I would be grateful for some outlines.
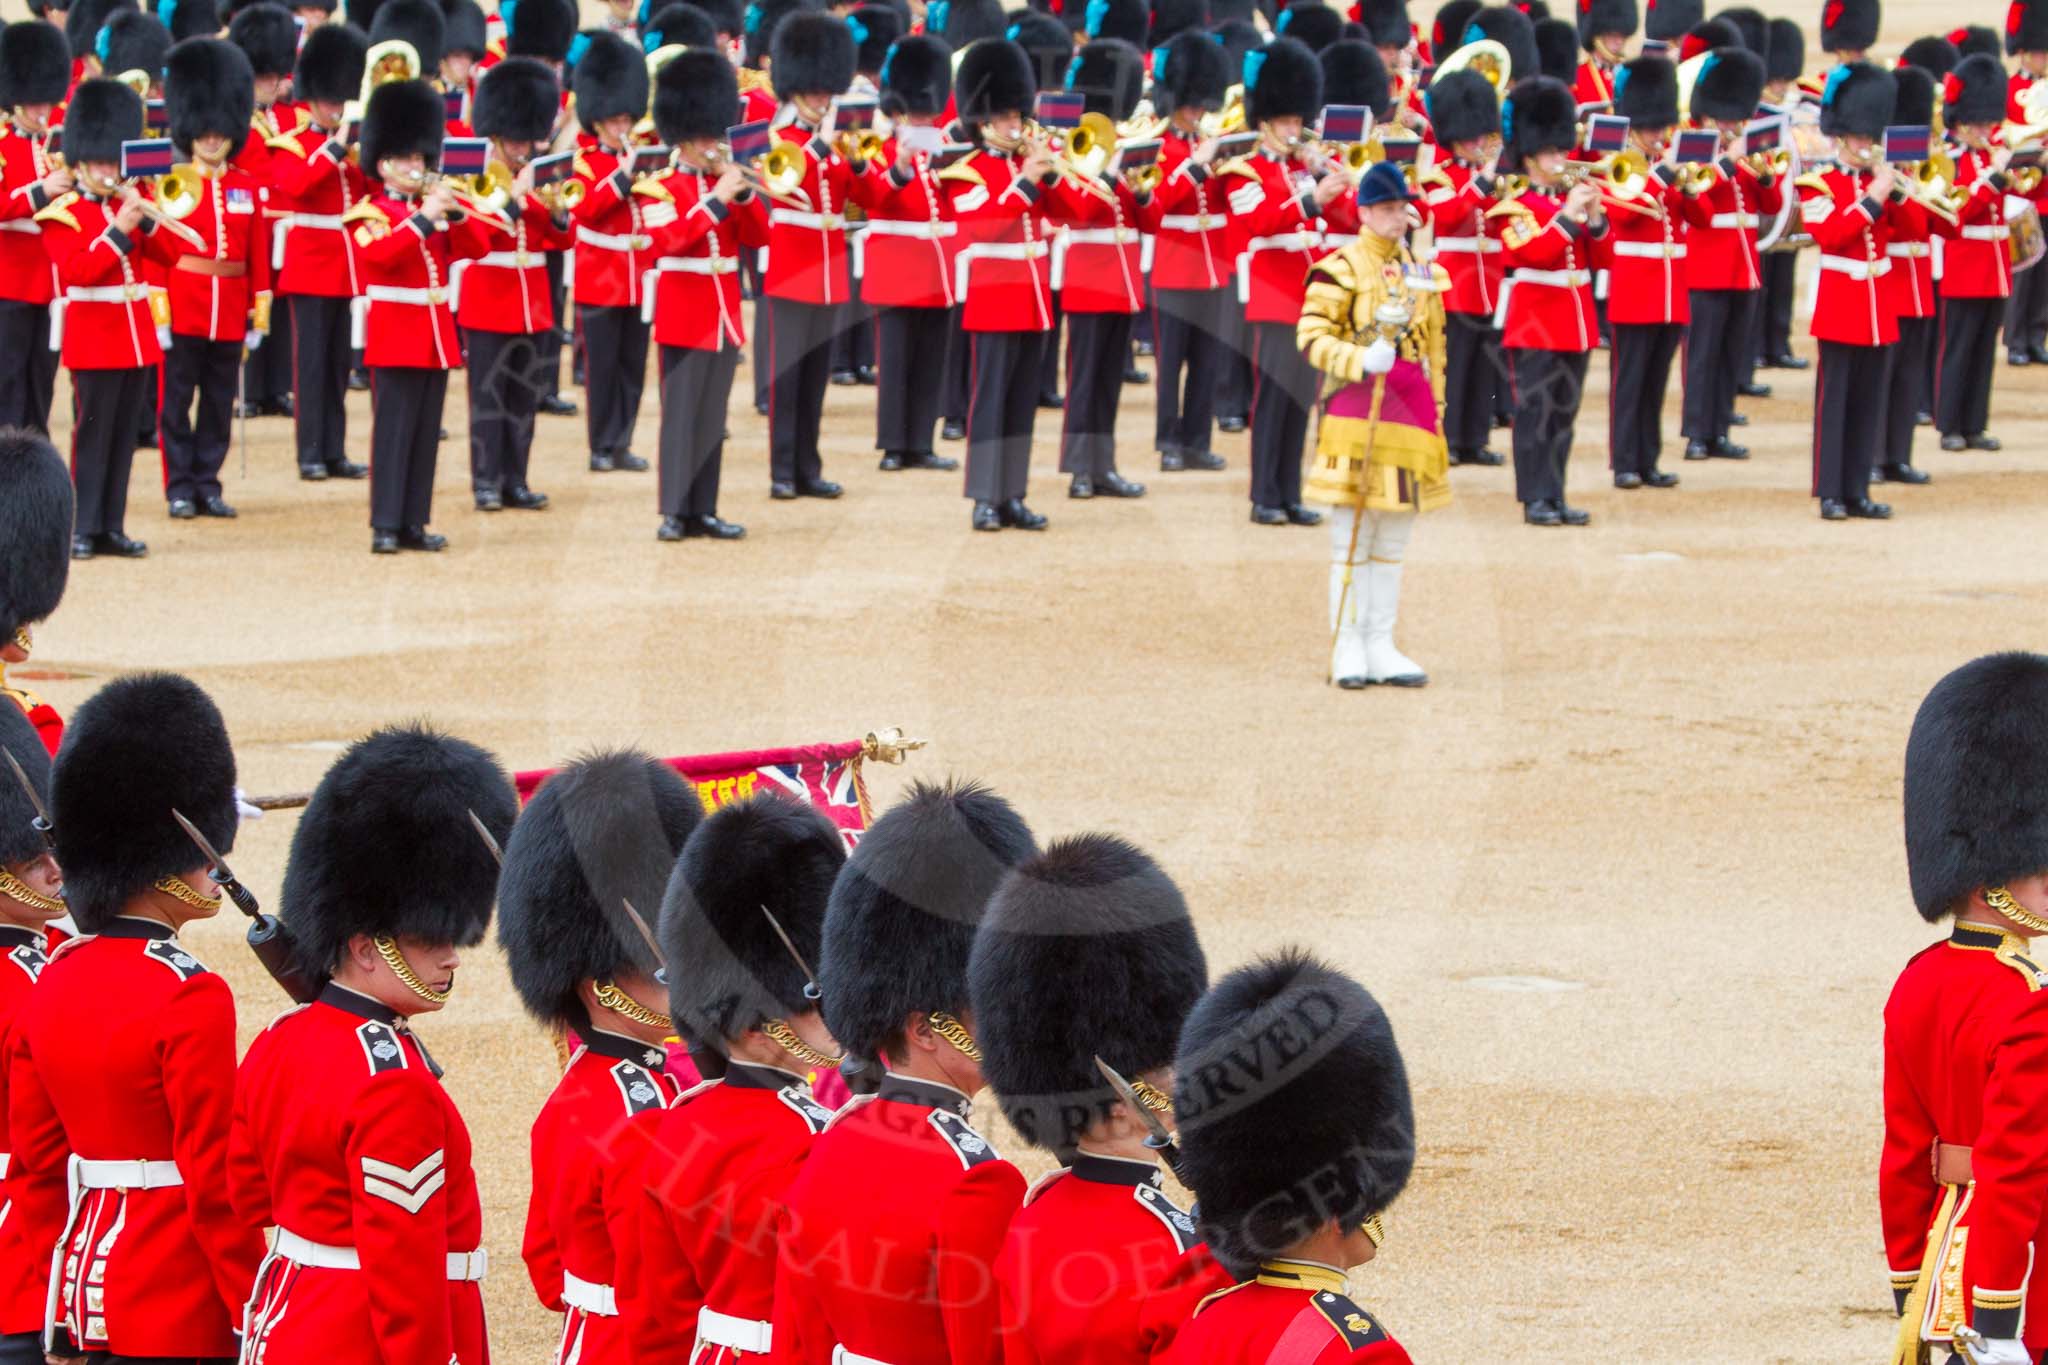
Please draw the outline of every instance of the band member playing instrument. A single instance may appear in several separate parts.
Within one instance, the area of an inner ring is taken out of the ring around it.
[[[1507,386],[1495,315],[1501,301],[1504,277],[1498,219],[1486,216],[1496,197],[1496,161],[1501,149],[1500,97],[1481,71],[1468,68],[1444,73],[1427,88],[1426,107],[1436,142],[1450,156],[1440,167],[1450,184],[1429,188],[1423,202],[1432,226],[1435,261],[1446,269],[1451,286],[1444,297],[1447,321],[1444,432],[1453,464],[1501,465],[1504,457],[1486,446],[1492,429],[1496,386]]]
[[[1886,216],[1889,240],[1886,249],[1891,268],[1882,275],[1879,294],[1896,318],[1899,337],[1887,381],[1884,447],[1877,452],[1878,472],[1886,483],[1917,484],[1929,483],[1930,474],[1912,464],[1912,445],[1917,424],[1931,409],[1931,397],[1925,384],[1938,337],[1931,243],[1935,218],[1921,201],[1906,197],[1889,204]],[[1932,126],[1936,92],[1935,77],[1917,66],[1901,65],[1893,72],[1897,94],[1891,125],[1906,127]]]
[[[293,13],[273,0],[258,0],[235,11],[226,37],[248,57],[253,75],[254,110],[232,159],[235,167],[249,174],[260,188],[261,220],[258,253],[269,262],[267,268],[274,280],[279,268],[273,252],[273,238],[283,215],[279,205],[271,202],[278,156],[295,158],[304,150],[293,135],[309,121],[303,108],[290,101],[290,83],[300,43],[300,26]],[[264,343],[248,352],[242,366],[241,411],[249,416],[293,416],[292,329],[288,299],[273,295]],[[179,4],[176,17],[182,20],[184,5]]]
[[[1828,0],[1823,7],[1820,28],[1820,46],[1840,67],[1864,59],[1870,47],[1876,42],[1881,18],[1881,0]]]
[[[2010,0],[2005,27],[2004,50],[2014,58],[2016,68],[2008,79],[2005,119],[2026,126],[2037,126],[2042,120],[2021,100],[2024,93],[2048,72],[2048,4],[2042,0]],[[2015,272],[2004,325],[2005,347],[2010,364],[2048,364],[2048,272],[2029,269]],[[2039,209],[2048,199],[2048,191],[2038,185],[2031,197]],[[2003,140],[2017,151],[2023,142],[2009,135]],[[2031,140],[2041,141],[2038,127]]]
[[[36,18],[13,23],[0,30],[0,103],[9,117],[0,134],[0,427],[28,428],[47,433],[59,356],[50,343],[51,305],[59,290],[55,269],[44,248],[35,214],[74,189],[74,174],[48,152],[55,113],[69,91],[70,58],[60,29]]]
[[[1587,56],[1576,66],[1574,96],[1579,105],[1615,105],[1619,96],[1616,79],[1625,56],[1625,46],[1641,23],[1636,0],[1582,0],[1577,18],[1578,41]]]
[[[2006,108],[2006,76],[1996,57],[1977,55],[1965,58],[1944,82],[1944,121],[1961,148],[1955,158],[1955,188],[1967,192],[1956,213],[1956,225],[1938,227],[1944,237],[1942,351],[1937,377],[1935,421],[1943,451],[1998,450],[2001,444],[1987,432],[1997,339],[2013,277],[2005,202],[2012,148],[1993,144]]]
[[[1507,219],[1501,233],[1507,272],[1503,338],[1511,366],[1516,412],[1513,437],[1517,496],[1528,524],[1585,526],[1590,515],[1565,501],[1566,470],[1589,357],[1597,339],[1590,264],[1594,245],[1610,231],[1600,191],[1587,177],[1568,182],[1564,173],[1578,136],[1571,90],[1553,79],[1541,76],[1516,83],[1501,110],[1508,141],[1502,157],[1528,179],[1528,189],[1490,212]]]
[[[1790,342],[1798,259],[1795,248],[1784,244],[1761,254],[1762,287],[1752,332],[1755,342],[1755,366],[1799,371],[1808,367],[1808,360],[1793,353]],[[1800,98],[1796,85],[1804,70],[1806,50],[1803,31],[1795,20],[1774,17],[1767,24],[1766,82],[1759,114],[1766,116],[1784,115],[1788,121]],[[1796,226],[1788,223],[1785,236],[1795,236]]]

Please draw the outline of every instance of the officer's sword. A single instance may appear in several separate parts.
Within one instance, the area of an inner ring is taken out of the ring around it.
[[[8,764],[25,792],[35,812],[32,823],[41,836],[46,850],[55,853],[54,826],[42,797],[10,749],[0,748],[0,753],[4,753]]]
[[[224,893],[252,922],[245,938],[265,969],[296,1003],[305,1004],[315,1000],[326,983],[307,974],[298,960],[294,938],[282,921],[263,912],[253,893],[237,878],[204,834],[178,810],[172,809],[173,817],[210,864],[208,874]]]
[[[1168,1168],[1179,1174],[1180,1152],[1171,1134],[1155,1111],[1144,1102],[1130,1082],[1098,1055],[1093,1058],[1096,1068],[1129,1109],[1137,1116],[1149,1132],[1144,1141],[1147,1147],[1157,1151]]]

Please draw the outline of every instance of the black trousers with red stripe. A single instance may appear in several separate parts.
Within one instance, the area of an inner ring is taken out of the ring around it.
[[[1610,347],[1610,468],[1616,474],[1633,473],[1644,477],[1657,472],[1661,446],[1661,414],[1672,365],[1685,331],[1684,323],[1612,323]]]
[[[971,380],[967,414],[966,496],[978,502],[997,503],[1026,496],[1043,350],[1051,334],[1032,331],[995,332],[981,331],[966,333],[970,350]]]
[[[301,295],[292,297],[290,339],[295,377],[295,429],[297,462],[301,470],[338,465],[347,459],[345,404],[351,360],[351,298]],[[263,349],[280,343],[275,331]]]
[[[665,517],[716,516],[727,409],[739,358],[738,348],[727,346],[715,351],[662,345],[659,356],[661,402],[658,507]]]
[[[424,528],[430,520],[440,430],[448,384],[448,371],[437,368],[382,366],[370,368],[372,411],[370,494],[372,529],[394,532],[409,528]]]
[[[149,408],[158,372],[155,366],[123,369],[81,369],[72,371],[74,418],[72,464],[75,493],[74,534],[81,536],[124,532],[127,495],[138,431]]]
[[[1565,500],[1566,469],[1589,362],[1589,352],[1514,348],[1507,351],[1513,383],[1512,398],[1515,416],[1512,434],[1517,499],[1523,503]]]
[[[1492,430],[1497,388],[1507,387],[1496,366],[1499,353],[1491,315],[1457,312],[1447,312],[1444,431],[1447,446],[1456,454],[1476,453],[1486,447]]]
[[[1130,313],[1067,313],[1068,342],[1065,386],[1066,395],[1059,469],[1067,474],[1099,477],[1115,469],[1115,434],[1125,365],[1128,359],[1133,317]]]
[[[242,361],[242,343],[173,334],[162,368],[160,435],[167,501],[198,500],[222,495],[220,474],[227,457],[233,429],[237,365]]]
[[[1887,405],[1881,398],[1892,371],[1893,346],[1864,346],[1822,340],[1819,344],[1819,362],[1815,379],[1813,452],[1814,469],[1813,496],[1846,502],[1867,498],[1873,460],[1886,446]]]
[[[474,492],[506,494],[527,487],[529,462],[538,404],[548,391],[548,340],[544,333],[506,333],[469,329],[464,334],[468,380],[470,466]],[[559,355],[559,338],[553,349]]]
[[[1210,450],[1220,381],[1229,356],[1225,310],[1235,306],[1234,296],[1225,289],[1161,289],[1152,292],[1157,388],[1155,446],[1158,450],[1203,453]]]
[[[1882,462],[1887,468],[1910,465],[1917,413],[1929,411],[1929,397],[1922,390],[1926,372],[1927,354],[1936,343],[1936,319],[1901,317],[1898,321],[1900,339],[1893,349],[1893,361],[1886,390],[1885,443]]]
[[[1737,382],[1753,368],[1751,317],[1760,297],[1757,290],[1702,289],[1690,293],[1691,321],[1684,345],[1684,391],[1681,432],[1685,437],[1710,443],[1727,435],[1733,413]]]
[[[637,306],[615,307],[578,304],[577,311],[584,345],[588,443],[591,454],[616,456],[628,453],[633,439],[638,410],[644,390],[651,328]]]
[[[807,485],[823,479],[819,443],[824,401],[829,380],[832,349],[840,318],[840,306],[815,304],[785,298],[769,297],[769,384],[771,475],[773,482]]]
[[[1250,499],[1254,506],[1288,508],[1301,503],[1303,461],[1309,413],[1315,404],[1320,378],[1299,349],[1294,324],[1255,322],[1251,324],[1254,344],[1254,367],[1251,407],[1251,470]]]
[[[25,427],[47,434],[59,356],[49,345],[49,306],[0,299],[0,363],[7,367],[0,375],[0,427]]]
[[[2011,293],[2006,306],[2003,328],[2005,346],[2008,352],[2024,351],[2048,341],[2048,273],[2037,266],[2012,275]]]
[[[1981,435],[1987,426],[1997,340],[2005,307],[2005,299],[1946,297],[1943,302],[1943,327],[1940,362],[1937,371],[1935,424],[1941,435]]]
[[[877,450],[933,454],[935,430],[940,415],[943,390],[948,386],[939,379],[947,370],[954,331],[952,311],[944,307],[891,307],[881,309],[878,320],[879,365],[877,383]]]

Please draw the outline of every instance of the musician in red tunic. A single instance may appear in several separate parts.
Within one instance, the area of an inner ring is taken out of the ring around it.
[[[47,433],[59,355],[50,345],[50,308],[57,291],[55,271],[44,248],[35,214],[73,188],[73,174],[50,154],[50,133],[69,86],[69,58],[61,31],[40,19],[9,24],[0,33],[0,106],[8,110],[8,121],[0,127],[0,427],[26,427]]]
[[[1955,160],[1955,187],[1967,192],[1953,227],[1943,222],[1938,229],[1944,237],[1942,337],[1934,416],[1943,451],[1998,450],[2001,443],[1987,432],[1998,337],[2013,277],[2005,202],[2012,148],[1995,144],[2006,101],[2005,72],[1996,58],[1981,54],[1965,58],[1944,80],[1944,125],[1960,145]]]
[[[1361,985],[1299,950],[1287,950],[1226,976],[1194,1007],[1178,1042],[1173,1099],[1180,1126],[1180,1175],[1197,1199],[1197,1230],[1207,1241],[1213,1292],[1199,1303],[1164,1358],[1173,1365],[1342,1365],[1407,1365],[1410,1357],[1376,1319],[1349,1298],[1346,1274],[1375,1258],[1385,1234],[1382,1219],[1412,1173],[1416,1142],[1409,1085],[1390,1023],[1377,1001]]]
[[[258,0],[235,11],[226,37],[248,57],[253,75],[253,115],[238,132],[240,139],[232,164],[255,179],[260,191],[260,252],[275,279],[274,237],[283,212],[272,199],[275,157],[295,158],[303,149],[291,136],[310,121],[291,86],[301,32],[293,13],[273,0]],[[241,410],[249,416],[293,416],[293,364],[289,302],[273,295],[263,344],[249,351],[243,364]],[[176,16],[182,20],[185,7],[180,4]]]
[[[1884,1137],[1878,1191],[1891,1282],[1901,1317],[1894,1360],[1925,1359],[1929,1345],[1955,1347],[1972,1365],[2028,1365],[2048,1350],[2048,1268],[2035,1250],[2048,1234],[2048,1130],[2040,1101],[2040,1080],[2048,1059],[2048,974],[2032,959],[2029,939],[2048,931],[2048,745],[2048,657],[2007,652],[1978,658],[1939,681],[1920,706],[1907,741],[1904,772],[1905,841],[1913,901],[1929,924],[1953,920],[1949,936],[1916,954],[1897,979],[1884,1010]]]
[[[1636,0],[1578,0],[1577,38],[1586,55],[1576,68],[1573,96],[1579,105],[1612,105],[1618,100],[1617,77],[1626,55],[1625,47],[1641,22]]]
[[[32,626],[48,617],[61,602],[68,578],[74,494],[70,472],[50,441],[26,429],[0,430],[0,543],[11,547],[0,563],[0,693],[29,719],[51,756],[57,752],[65,724],[54,708],[30,692],[4,683],[5,667],[27,661],[33,648]]]
[[[1936,218],[1918,199],[1896,199],[1887,209],[1889,269],[1881,275],[1880,296],[1896,318],[1899,339],[1893,351],[1886,391],[1885,444],[1876,453],[1879,474],[1887,482],[1912,485],[1929,483],[1931,476],[1911,462],[1916,425],[1932,406],[1926,377],[1931,373],[1938,327],[1931,245]],[[1902,64],[1893,71],[1897,95],[1890,124],[1903,127],[1931,126],[1937,89],[1936,78],[1923,68]],[[1771,254],[1772,261],[1787,252]]]
[[[1495,392],[1509,387],[1496,321],[1504,280],[1499,219],[1486,216],[1497,202],[1498,157],[1502,149],[1499,94],[1480,71],[1471,69],[1449,72],[1428,87],[1426,102],[1444,183],[1433,185],[1424,193],[1423,206],[1432,231],[1434,261],[1448,273],[1444,432],[1452,463],[1499,467],[1505,458],[1487,445],[1499,404]]]
[[[483,1298],[482,1210],[468,1129],[411,1019],[439,1011],[451,999],[463,950],[479,944],[489,923],[497,867],[475,824],[504,841],[518,807],[512,784],[491,753],[416,724],[378,730],[350,748],[320,782],[293,836],[279,916],[295,939],[302,969],[325,983],[316,1001],[280,1016],[251,1046],[237,1078],[226,1182],[236,1213],[249,1226],[275,1229],[241,1323],[245,1359],[281,1365],[489,1365]]]

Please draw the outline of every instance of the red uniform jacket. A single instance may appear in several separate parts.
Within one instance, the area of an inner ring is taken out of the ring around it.
[[[466,216],[437,231],[419,211],[416,199],[380,193],[357,209],[352,234],[360,254],[368,303],[364,362],[368,367],[460,368],[462,357],[451,302],[452,265],[455,259],[481,257],[489,248],[489,231]]]
[[[722,1081],[700,1088],[663,1116],[642,1169],[645,1201],[640,1212],[639,1296],[660,1310],[637,1315],[631,1324],[633,1359],[641,1365],[729,1365],[736,1350],[762,1355],[771,1341],[776,1274],[776,1231],[785,1195],[833,1112],[812,1099],[802,1076],[773,1068],[733,1061]],[[695,1352],[700,1339],[719,1349],[700,1359]]]
[[[8,1083],[8,1127],[14,1165],[31,1181],[63,1180],[74,1157],[78,1192],[57,1245],[55,1321],[77,1346],[127,1356],[189,1357],[234,1355],[234,1338],[263,1248],[260,1232],[229,1205],[226,1158],[234,1088],[235,1009],[228,985],[184,950],[166,925],[122,916],[97,936],[74,939],[54,955],[17,1018],[18,1041]]]
[[[1589,352],[1598,338],[1592,284],[1591,254],[1596,240],[1586,225],[1571,222],[1560,214],[1563,200],[1531,188],[1515,201],[1536,215],[1528,229],[1506,229],[1503,255],[1508,271],[1503,313],[1503,344],[1507,348]]]
[[[653,268],[658,274],[650,295],[655,339],[658,345],[704,350],[742,347],[746,340],[739,285],[740,249],[765,246],[769,235],[766,206],[759,194],[749,191],[727,206],[709,193],[717,178],[681,166],[657,182],[668,198],[652,201],[643,212],[653,239]]]
[[[742,93],[742,121],[748,122],[773,119],[781,106],[770,89],[764,84]]]
[[[849,202],[868,209],[888,192],[887,175],[878,168],[866,168],[859,173],[801,122],[790,122],[775,131],[780,141],[800,149],[805,161],[799,196],[771,205],[769,256],[763,286],[768,295],[820,305],[845,304],[851,297],[847,235],[843,224]]]
[[[650,267],[654,255],[643,216],[648,200],[631,192],[630,153],[623,158],[598,146],[583,151],[576,159],[576,175],[587,187],[583,199],[571,210],[576,242],[573,276],[573,298],[578,304],[596,307],[641,307],[644,274]]]
[[[1254,1279],[1213,1292],[1196,1307],[1192,1319],[1180,1328],[1165,1359],[1171,1365],[1328,1365],[1409,1365],[1410,1357],[1382,1326],[1347,1297],[1344,1274],[1330,1267],[1303,1262],[1271,1261],[1262,1265]]]
[[[1946,1340],[1955,1322],[1965,1321],[1990,1338],[2016,1337],[2023,1303],[2029,1354],[2048,1348],[2048,1261],[2034,1250],[2048,1239],[2048,1118],[2038,1101],[2048,1074],[2048,995],[2041,970],[2025,957],[2026,943],[1988,926],[1958,922],[1949,938],[1918,953],[1899,976],[1885,1007],[1885,1137],[1878,1185],[1883,1227],[1894,1289],[1902,1303],[1913,1290],[1931,1253],[1944,1281],[1958,1286],[1955,1301],[1928,1305],[1936,1340]],[[1943,1186],[1934,1175],[1936,1145],[1969,1148],[1973,1186]]]
[[[1862,346],[1890,345],[1898,340],[1897,320],[1881,282],[1893,264],[1888,254],[1890,227],[1888,206],[1869,197],[1870,174],[1833,167],[1820,175],[1825,191],[1815,187],[1811,178],[1802,176],[1800,215],[1820,251],[1818,297],[1810,329],[1815,339]]]
[[[291,146],[282,153],[295,159],[304,151],[293,135],[309,126],[309,117],[302,107],[285,103],[276,103],[266,108],[260,107],[253,113],[249,130],[240,149],[233,156],[231,164],[255,177],[267,189],[273,182],[273,163],[280,151],[270,145],[273,140],[291,139]]]
[[[2017,70],[2010,75],[2008,83],[2008,92],[2007,119],[2016,122],[2026,122],[2026,112],[2020,100],[2021,96],[2034,81],[2034,77],[2024,70]]]
[[[50,170],[44,151],[46,135],[29,136],[11,128],[0,136],[0,299],[46,306],[55,296],[56,275],[41,240],[41,227],[34,215],[48,204],[38,182]]]
[[[1223,175],[1230,218],[1230,239],[1237,262],[1239,299],[1244,303],[1247,322],[1297,323],[1305,297],[1307,272],[1319,253],[1323,224],[1338,232],[1357,232],[1355,204],[1335,200],[1326,210],[1316,207],[1306,175],[1297,177],[1294,164],[1261,150],[1238,161]]]
[[[1688,195],[1675,184],[1665,185],[1659,172],[1653,171],[1648,189],[1633,203],[1657,208],[1655,215],[1609,205],[1609,233],[1596,245],[1596,262],[1610,273],[1607,304],[1609,321],[1626,324],[1685,324],[1689,322],[1688,237],[1691,228],[1705,223],[1711,212],[1700,195]]]
[[[341,219],[371,196],[371,186],[359,168],[348,160],[348,147],[308,124],[288,136],[304,150],[298,156],[280,147],[272,159],[272,207],[284,213],[273,229],[272,261],[280,294],[350,298],[362,294],[363,279],[352,237]]]
[[[1143,307],[1146,289],[1142,237],[1139,225],[1140,207],[1129,186],[1119,178],[1098,182],[1108,192],[1106,197],[1068,185],[1066,225],[1055,246],[1053,286],[1060,293],[1063,312],[1135,314]]]
[[[484,217],[475,219],[476,230],[484,234],[484,253],[455,267],[459,273],[458,320],[462,329],[507,334],[531,334],[552,329],[555,320],[544,252],[565,250],[574,239],[536,196],[513,216],[510,230]]]
[[[634,1299],[632,1269],[637,1262],[642,1160],[659,1120],[682,1088],[666,1069],[666,1049],[595,1029],[581,1029],[584,1042],[536,1119],[531,1134],[533,1184],[521,1254],[542,1305],[567,1316],[557,1358],[559,1365],[623,1365],[630,1359],[629,1320],[652,1306]]]
[[[152,244],[157,236],[144,218],[135,238],[112,227],[118,205],[74,192],[57,200],[37,215],[43,241],[64,292],[61,351],[63,365],[71,370],[140,368],[158,364],[162,356],[148,298],[145,259],[150,255],[161,257],[163,248]]]
[[[1931,246],[1934,218],[1922,205],[1910,200],[1890,205],[1887,212],[1890,239],[1886,250],[1892,267],[1882,278],[1880,292],[1896,318],[1927,318],[1935,315],[1936,303]]]
[[[969,1099],[949,1087],[888,1073],[877,1095],[857,1099],[839,1111],[788,1190],[779,1241],[771,1358],[775,1365],[833,1365],[835,1347],[895,1365],[987,1365],[996,1358],[998,1304],[992,1269],[1024,1193],[1024,1178],[966,1123]]]
[[[0,1334],[12,1335],[39,1332],[45,1327],[51,1251],[60,1237],[67,1212],[67,1188],[62,1170],[30,1174],[10,1158],[0,1164]],[[19,1043],[18,1021],[29,994],[46,961],[46,937],[35,930],[0,924],[0,1151],[12,1152],[5,1135],[7,1073]]]
[[[1492,317],[1499,303],[1505,268],[1501,256],[1500,219],[1488,219],[1484,214],[1497,203],[1489,187],[1480,186],[1480,169],[1451,158],[1440,166],[1453,185],[1433,187],[1424,197],[1424,207],[1433,230],[1433,260],[1444,267],[1450,278],[1450,288],[1444,297],[1446,311]]]
[[[201,251],[168,231],[160,234],[171,260],[169,287],[173,334],[237,343],[245,338],[256,295],[270,292],[269,227],[265,217],[266,191],[254,177],[230,165],[219,177],[200,174],[194,166],[202,191],[197,208],[182,221],[207,244]]]
[[[1774,180],[1766,185],[1746,165],[1723,158],[1719,175],[1702,195],[1711,216],[1707,222],[1691,231],[1687,269],[1691,289],[1752,290],[1760,287],[1758,243],[1760,224],[1783,207],[1783,187]]]
[[[1940,291],[1943,298],[2002,298],[2011,293],[2010,229],[2005,215],[2003,175],[1994,180],[1989,171],[1989,152],[1963,147],[1956,155],[1956,186],[1972,190],[1958,214],[1956,227],[1942,222],[1937,230],[1950,240],[1945,241]]]
[[[278,1245],[264,1263],[248,1311],[245,1360],[330,1361],[338,1365],[488,1365],[482,1294],[481,1214],[468,1129],[439,1081],[439,1070],[399,1016],[379,1003],[330,983],[316,1002],[286,1013],[257,1038],[240,1067],[227,1172],[235,1207],[244,1220],[278,1228]]]
[[[874,307],[950,308],[956,301],[953,276],[957,225],[943,216],[947,190],[931,169],[928,154],[915,153],[910,171],[900,174],[894,169],[894,146],[890,143],[884,184],[868,209],[868,226],[853,238],[863,301]]]
[[[1148,1296],[1170,1277],[1197,1237],[1192,1219],[1160,1189],[1160,1174],[1155,1163],[1081,1154],[1070,1169],[1037,1183],[1012,1222],[996,1271],[1001,1301],[1001,1358],[1004,1365],[1137,1365],[1150,1359],[1152,1342],[1146,1309]]]
[[[959,225],[959,251],[956,261],[955,293],[963,302],[963,327],[969,331],[1046,331],[1052,327],[1049,224],[1060,189],[1027,182],[1017,178],[1018,160],[985,148],[943,173],[946,216]]]
[[[1170,127],[1163,135],[1159,162],[1162,177],[1149,202],[1139,208],[1140,227],[1156,236],[1152,280],[1155,289],[1206,290],[1223,288],[1232,280],[1233,268],[1228,239],[1227,184],[1190,160],[1195,143]]]
[[[1580,105],[1599,104],[1612,104],[1614,97],[1613,85],[1615,68],[1589,58],[1580,62],[1577,68],[1573,88],[1575,102]]]

